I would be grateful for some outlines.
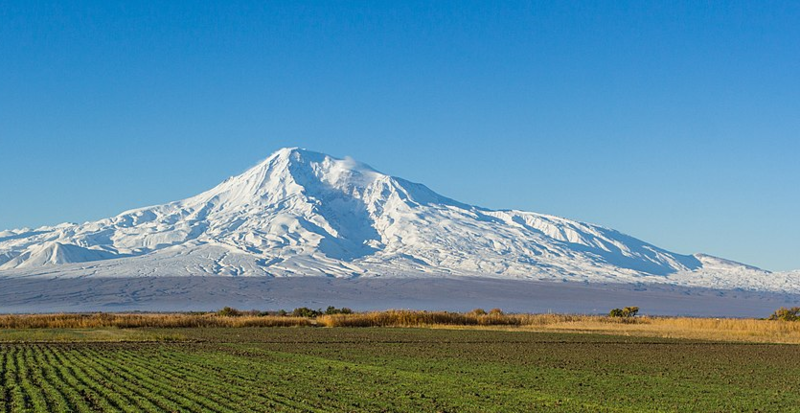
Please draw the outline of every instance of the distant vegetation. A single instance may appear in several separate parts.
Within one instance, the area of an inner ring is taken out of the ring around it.
[[[105,327],[128,328],[181,328],[204,327],[286,327],[309,326],[342,327],[411,327],[437,325],[468,326],[530,326],[595,319],[603,319],[607,322],[618,322],[602,316],[538,314],[507,314],[497,308],[488,311],[476,309],[466,313],[435,311],[394,310],[356,313],[347,307],[339,308],[329,306],[324,310],[301,307],[289,312],[283,310],[266,312],[256,311],[243,311],[228,306],[214,313],[112,313],[0,315],[0,328],[11,329],[42,328],[101,328]]]
[[[607,319],[599,316],[539,314],[507,314],[497,308],[489,310],[476,309],[466,313],[435,311],[394,310],[356,313],[347,307],[339,308],[330,306],[325,309],[297,308],[291,311],[245,311],[227,307],[212,313],[195,312],[191,313],[85,313],[10,315],[0,315],[0,328],[11,329],[42,328],[101,328],[105,327],[128,328],[181,328],[204,327],[285,327],[308,326],[345,327],[403,327],[437,325],[470,326],[529,326],[594,319]]]
[[[324,315],[351,314],[354,312],[350,309],[345,307],[339,309],[333,306],[329,306],[325,311],[321,310],[313,310],[309,308],[305,307],[297,308],[292,311],[291,315],[297,317],[316,317]]]
[[[609,317],[620,318],[626,318],[635,317],[638,313],[640,307],[626,307],[622,309],[616,308],[612,309],[609,313]]]
[[[248,311],[227,307],[215,312],[201,313],[110,313],[62,314],[0,315],[0,341],[6,341],[16,334],[8,329],[90,329],[105,328],[134,329],[139,328],[150,329],[228,327],[428,327],[515,329],[548,332],[573,332],[732,341],[800,343],[800,322],[778,322],[770,320],[797,321],[800,317],[800,308],[780,309],[767,319],[692,318],[639,316],[637,306],[612,310],[609,315],[537,314],[506,313],[496,308],[488,311],[480,308],[467,312],[393,310],[369,312],[354,312],[346,307],[340,308],[330,306],[325,309],[302,307],[289,311]]]
[[[319,323],[328,327],[412,327],[432,325],[478,326],[519,326],[531,324],[536,316],[528,314],[504,314],[500,309],[494,309],[488,312],[480,308],[467,313],[414,311],[406,310],[396,310],[350,314],[324,315],[318,318]]]
[[[204,327],[294,327],[299,326],[358,327],[446,325],[500,325],[517,326],[531,324],[537,316],[528,314],[506,314],[497,308],[487,312],[480,309],[467,313],[394,310],[379,312],[353,313],[352,309],[331,307],[315,310],[305,307],[297,308],[290,312],[282,310],[273,312],[245,311],[227,307],[213,313],[170,313],[160,314],[138,313],[41,314],[19,315],[0,315],[0,328],[11,329],[42,328],[100,328],[105,327],[128,328],[181,328]],[[584,316],[566,316],[577,319]]]
[[[311,322],[308,318],[247,313],[228,308],[216,313],[183,313],[161,314],[120,314],[110,313],[7,315],[0,316],[0,328],[9,329],[42,328],[101,328],[105,327],[128,328],[180,328],[203,327],[280,327],[311,326]]]
[[[793,307],[789,309],[782,307],[776,311],[768,318],[771,320],[794,321],[800,321],[800,307]]]

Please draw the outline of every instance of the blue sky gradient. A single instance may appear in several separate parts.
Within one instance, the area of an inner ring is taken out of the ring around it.
[[[246,169],[282,146],[298,146],[339,156],[352,156],[382,171],[426,184],[443,195],[484,207],[521,209],[558,215],[608,226],[680,253],[704,252],[779,271],[800,267],[800,2],[408,2],[386,1],[342,2],[144,2],[45,2],[0,0],[0,229],[94,220],[129,209],[188,197]]]

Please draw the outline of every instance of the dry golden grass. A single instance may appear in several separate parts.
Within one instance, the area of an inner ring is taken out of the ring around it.
[[[489,314],[404,311],[391,311],[324,316],[318,317],[318,323],[328,327],[420,327],[443,328],[482,328],[529,331],[587,333],[719,341],[738,341],[800,344],[800,322],[795,322],[747,319],[667,317],[654,317],[614,318],[605,316],[550,314]]]
[[[97,328],[106,327],[129,328],[180,328],[203,327],[283,327],[308,326],[312,324],[310,319],[297,317],[245,315],[232,317],[228,316],[221,316],[214,313],[180,314],[134,314],[95,313],[91,314],[44,314],[22,315],[0,315],[0,328],[7,329],[56,328]]]
[[[574,320],[553,321],[534,324],[526,324],[523,329],[530,331],[569,332],[590,333],[692,339],[718,341],[738,341],[800,344],[800,322],[748,319],[670,317],[636,317],[635,322],[625,323],[610,322],[609,317],[585,316]]]
[[[504,326],[522,327],[531,326],[547,326],[556,324],[580,322],[589,320],[594,321],[599,321],[605,324],[633,324],[641,322],[642,318],[614,318],[598,316],[551,314],[505,314],[497,310],[487,313],[480,311],[474,311],[467,313],[417,311],[406,310],[387,310],[389,311],[328,315],[324,315],[317,318],[319,324],[329,327],[413,327],[436,326]]]
[[[507,315],[500,313],[481,314],[471,313],[436,312],[401,310],[388,310],[390,311],[347,314],[324,315],[317,318],[318,323],[327,327],[415,327],[435,325],[474,326],[522,326],[522,316],[516,315]]]
[[[603,316],[553,314],[504,314],[498,311],[488,313],[475,311],[467,313],[391,310],[387,311],[347,314],[324,315],[314,318],[239,313],[236,317],[213,313],[127,314],[104,313],[72,314],[0,315],[0,329],[48,329],[135,328],[247,327],[292,327],[313,326],[336,327],[402,327],[498,329],[524,331],[587,333],[721,341],[734,341],[788,343],[800,344],[800,322],[748,319],[665,317],[649,317],[615,318]]]

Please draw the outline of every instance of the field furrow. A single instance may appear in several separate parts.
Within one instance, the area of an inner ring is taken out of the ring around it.
[[[96,383],[100,384],[106,389],[101,392],[108,397],[114,399],[115,404],[120,407],[123,411],[130,412],[155,412],[160,410],[150,402],[145,395],[135,393],[127,388],[127,383],[118,376],[115,372],[97,368],[97,364],[92,358],[80,353],[74,353],[70,360],[75,366],[81,370]]]
[[[28,379],[33,385],[35,392],[35,396],[33,396],[34,403],[37,411],[68,411],[69,407],[58,391],[48,382],[44,376],[44,367],[35,355],[41,351],[35,346],[30,346],[23,349],[23,357],[24,363],[27,368],[27,375]]]
[[[188,356],[182,353],[170,353],[163,354],[167,358],[160,365],[164,372],[171,372],[171,377],[184,377],[203,382],[209,382],[222,383],[222,387],[231,394],[239,398],[257,411],[262,410],[266,407],[273,411],[299,411],[324,412],[328,410],[296,402],[273,391],[252,377],[241,377],[231,364],[221,364],[207,365],[207,359],[178,358],[177,355]],[[262,368],[259,366],[251,366],[250,371],[256,370]],[[179,370],[169,366],[180,366]],[[225,366],[224,370],[214,366]],[[260,401],[260,404],[253,404],[254,401]],[[128,355],[128,360],[135,363]],[[212,394],[220,392],[212,390]]]
[[[139,368],[153,374],[157,374],[163,379],[172,383],[181,383],[186,386],[191,386],[193,394],[202,394],[206,398],[214,401],[220,405],[227,411],[234,411],[255,412],[263,410],[263,406],[254,402],[253,394],[241,389],[238,385],[225,378],[209,374],[198,374],[193,369],[175,367],[166,359],[159,358],[157,371],[152,370],[147,360],[127,352],[121,352],[114,355],[123,363]]]
[[[139,387],[145,392],[151,396],[151,401],[156,404],[170,411],[201,411],[210,410],[214,411],[214,408],[198,402],[187,396],[187,389],[179,382],[176,383],[163,380],[158,373],[154,374],[149,370],[145,371],[138,369],[130,364],[109,358],[96,352],[91,352],[92,356],[96,362],[103,366],[108,370],[116,372],[122,379]]]
[[[800,353],[795,345],[721,343],[614,336],[515,332],[412,329],[286,329],[247,328],[237,329],[157,330],[170,338],[180,335],[191,339],[161,341],[49,342],[28,340],[0,344],[0,413],[45,412],[109,413],[230,412],[462,412],[466,413],[545,412],[710,412],[727,411],[800,412]],[[58,331],[59,337],[85,332]],[[132,336],[123,331],[112,335]]]
[[[249,358],[233,357],[224,353],[215,351],[205,352],[200,356],[189,353],[170,353],[166,356],[173,358],[176,364],[200,370],[200,374],[209,375],[220,374],[221,370],[214,366],[225,366],[224,377],[239,386],[244,386],[257,384],[253,394],[263,398],[268,403],[277,403],[290,409],[303,411],[318,412],[336,411],[345,407],[337,405],[337,401],[326,397],[325,393],[315,395],[305,391],[304,381],[308,379],[294,373],[299,373],[295,367],[281,366],[273,364],[266,364],[261,360],[256,360]],[[291,376],[292,386],[278,386]],[[320,381],[317,376],[313,380]]]
[[[60,371],[68,386],[76,390],[85,403],[90,411],[117,412],[122,410],[111,401],[106,399],[97,389],[98,385],[87,378],[84,372],[74,366],[67,357],[71,350],[64,350],[60,348],[51,348],[51,354],[53,357],[53,362],[60,367]]]
[[[9,373],[7,376],[7,386],[9,387],[10,397],[10,405],[13,411],[18,412],[27,412],[32,411],[32,407],[28,398],[26,397],[24,389],[21,382],[21,378],[19,372],[19,365],[17,355],[20,351],[18,347],[13,347],[9,355],[10,359],[9,364]]]
[[[10,394],[6,376],[9,350],[8,346],[0,345],[0,413],[8,413],[10,410]]]
[[[48,380],[66,399],[71,411],[74,411],[82,413],[94,411],[88,400],[79,391],[76,386],[77,381],[63,365],[55,355],[54,350],[48,346],[41,346],[40,359],[47,365],[46,374]]]
[[[227,398],[215,390],[215,386],[224,386],[224,383],[209,383],[208,376],[202,380],[191,380],[169,373],[161,358],[157,358],[155,363],[151,360],[143,360],[141,355],[135,354],[125,351],[115,351],[112,356],[104,356],[87,349],[87,355],[97,360],[103,359],[116,366],[124,365],[145,376],[158,378],[160,382],[170,383],[171,388],[178,392],[183,397],[204,408],[219,412],[229,412],[236,411],[236,406],[229,403]]]
[[[45,356],[45,349],[40,345],[30,349],[29,354],[30,360],[38,366],[37,377],[38,382],[45,394],[45,396],[48,401],[48,405],[51,411],[77,411],[76,406],[69,401],[67,393],[64,388],[64,385],[55,372],[53,367],[47,360]]]

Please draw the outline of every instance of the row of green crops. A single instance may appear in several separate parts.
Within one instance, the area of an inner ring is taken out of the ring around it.
[[[604,336],[510,332],[397,329],[202,329],[185,333],[190,340],[177,343],[0,343],[0,412],[176,412],[493,412],[562,411],[566,412],[715,411],[796,411],[800,405],[800,353],[797,346],[711,343]]]

